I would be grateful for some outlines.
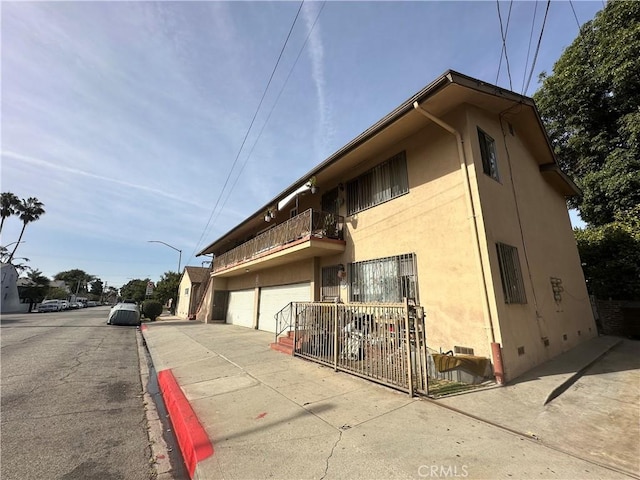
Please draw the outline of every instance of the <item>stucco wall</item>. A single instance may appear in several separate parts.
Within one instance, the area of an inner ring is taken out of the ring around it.
[[[179,290],[178,302],[176,310],[176,316],[185,319],[188,317],[188,313],[190,300],[192,293],[191,285],[191,281],[188,274],[185,272],[181,279]],[[185,289],[188,289],[188,293],[185,294]]]
[[[490,265],[491,283],[491,306],[499,332],[497,340],[502,343],[506,377],[510,379],[597,334],[565,199],[546,182],[540,173],[538,164],[525,145],[514,118],[512,135],[505,118],[503,133],[498,116],[470,107],[466,136],[470,139],[476,182],[482,205],[481,212],[486,238],[485,258]],[[517,247],[526,294],[527,304],[505,304],[496,249],[496,241]],[[478,126],[496,141],[499,182],[483,173],[477,134]],[[562,279],[563,290],[560,301],[555,300],[550,277]],[[518,347],[524,347],[524,354],[518,354]]]
[[[481,278],[474,250],[475,246],[472,220],[465,198],[465,183],[461,170],[455,137],[432,124],[373,157],[352,172],[354,177],[401,151],[406,151],[410,193],[346,218],[346,232],[347,248],[344,255],[322,259],[322,265],[354,262],[415,252],[417,261],[419,301],[425,309],[429,348],[446,351],[457,345],[472,347],[476,355],[491,356],[482,307]],[[464,114],[458,113],[447,117],[448,122],[464,126]],[[346,206],[342,205],[340,214],[346,215]]]

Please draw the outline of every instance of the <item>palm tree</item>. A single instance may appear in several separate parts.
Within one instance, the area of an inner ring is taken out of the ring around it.
[[[0,194],[0,210],[1,214],[0,231],[1,233],[5,219],[12,215],[17,213],[17,209],[20,202],[19,198],[14,194],[10,192],[4,192]]]
[[[39,217],[45,213],[44,204],[34,197],[30,197],[26,200],[22,199],[21,203],[16,208],[23,225],[19,238],[8,260],[9,264],[10,263],[20,243],[27,224],[39,219]]]

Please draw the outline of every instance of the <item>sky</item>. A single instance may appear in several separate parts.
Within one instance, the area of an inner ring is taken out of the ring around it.
[[[578,25],[590,20],[604,7],[603,1],[552,1],[540,36],[547,2],[500,1],[444,2],[309,2],[253,2],[0,2],[1,39],[0,180],[2,192],[11,192],[22,198],[35,197],[45,204],[45,214],[27,226],[15,257],[51,278],[58,272],[79,268],[116,288],[137,278],[158,281],[164,272],[202,265],[206,258],[194,255],[257,210],[298,179],[448,69],[531,96],[538,87],[538,73],[551,72],[554,64],[578,34]],[[5,246],[17,240],[23,223],[15,216],[6,220],[0,243]],[[504,56],[500,20],[504,28],[508,68]],[[573,213],[572,222],[582,225]]]

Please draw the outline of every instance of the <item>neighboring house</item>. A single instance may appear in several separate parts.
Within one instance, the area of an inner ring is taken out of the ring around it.
[[[14,265],[2,262],[1,265],[1,284],[0,309],[1,313],[22,313],[27,312],[29,308],[28,304],[21,303],[18,290],[18,273]]]
[[[437,351],[456,350],[490,358],[494,367],[501,353],[506,381],[596,335],[595,325],[565,199],[578,193],[576,185],[560,170],[533,100],[449,70],[199,253],[215,255],[209,289],[198,318],[231,323],[274,332],[274,314],[292,301],[397,302],[408,296],[425,310],[427,345]]]
[[[209,277],[210,269],[203,267],[196,267],[186,266],[180,282],[178,299],[176,311],[176,315],[181,318],[187,319],[194,315],[204,292],[203,291]]]
[[[64,290],[68,293],[70,293],[70,289],[63,280],[52,280],[49,282],[49,286],[53,288],[59,288]]]

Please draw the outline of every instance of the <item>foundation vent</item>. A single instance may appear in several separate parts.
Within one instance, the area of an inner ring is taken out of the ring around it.
[[[563,334],[563,340],[566,341],[567,341],[568,338],[567,334]]]
[[[521,356],[525,354],[525,347],[523,346],[519,346],[517,352],[518,350],[518,355]]]
[[[454,346],[454,353],[457,354],[470,355],[474,355],[474,349],[469,347],[458,346]]]
[[[549,347],[550,343],[548,337],[543,337],[542,340],[545,347]]]

